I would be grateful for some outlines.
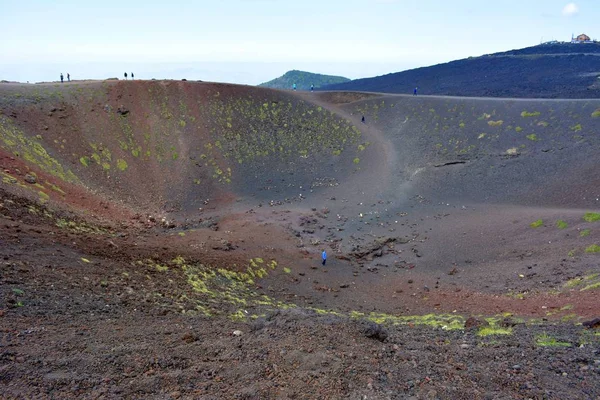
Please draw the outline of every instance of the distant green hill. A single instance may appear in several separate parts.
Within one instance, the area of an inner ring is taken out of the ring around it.
[[[347,82],[351,80],[346,77],[325,75],[301,71],[295,70],[286,72],[283,76],[261,84],[258,86],[280,89],[292,89],[294,82],[297,86],[297,90],[310,90],[311,84],[314,85],[315,89],[323,86]]]

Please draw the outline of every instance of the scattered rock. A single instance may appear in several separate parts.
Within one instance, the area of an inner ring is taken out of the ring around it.
[[[464,343],[460,345],[460,348],[464,350],[466,349],[470,349],[468,348],[472,347],[468,344]]]
[[[192,333],[190,332],[189,332],[184,335],[183,334],[182,340],[187,343],[192,343],[198,340],[198,337]]]
[[[243,332],[240,330],[234,330],[232,333],[233,335],[238,337],[241,336],[242,336]]]
[[[583,322],[582,325],[588,329],[595,329],[600,328],[600,318],[595,318],[595,319],[588,321]]]
[[[117,113],[123,116],[126,116],[130,111],[128,109],[123,106],[122,106],[117,109]]]
[[[482,319],[474,317],[469,317],[465,322],[465,329],[472,329],[486,326],[490,326],[488,322]]]
[[[28,174],[25,177],[25,181],[28,183],[32,184],[36,184],[37,182],[37,180],[35,176]]]
[[[385,341],[388,336],[388,332],[382,325],[372,322],[367,322],[363,332],[366,337],[369,338],[381,341],[381,342]]]

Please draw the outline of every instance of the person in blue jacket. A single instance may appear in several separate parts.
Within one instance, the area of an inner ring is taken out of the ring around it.
[[[419,88],[415,87],[413,93],[414,96],[417,96],[417,93],[418,89]]]
[[[325,250],[323,250],[322,255],[322,265],[325,266],[326,264],[327,258],[327,254]]]
[[[297,87],[296,83],[293,83],[293,90],[296,91]]]

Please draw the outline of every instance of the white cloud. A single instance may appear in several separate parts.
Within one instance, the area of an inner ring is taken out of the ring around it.
[[[568,17],[576,15],[579,11],[579,7],[574,3],[568,3],[563,9],[562,13],[563,15]]]

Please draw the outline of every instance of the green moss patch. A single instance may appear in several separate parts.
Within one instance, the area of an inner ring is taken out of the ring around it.
[[[125,171],[128,167],[128,165],[126,161],[122,159],[118,159],[117,162],[117,168],[122,171]]]
[[[600,221],[600,213],[595,213],[589,212],[585,214],[583,218],[586,222],[595,222]]]
[[[600,246],[593,244],[586,248],[585,252],[588,253],[596,253],[600,252]]]
[[[543,221],[542,219],[538,219],[530,224],[530,227],[535,228],[537,228],[543,225]]]
[[[565,229],[569,226],[568,225],[564,220],[558,220],[556,223],[556,227],[559,229]]]
[[[499,335],[511,335],[513,332],[512,328],[508,327],[489,326],[487,327],[481,327],[477,333],[478,336],[483,337]]]
[[[541,113],[537,111],[533,112],[524,111],[521,113],[521,117],[536,117],[541,115]]]
[[[569,347],[572,345],[571,343],[558,341],[556,338],[552,337],[547,334],[541,334],[536,337],[535,343],[537,346],[544,347]]]
[[[600,282],[595,282],[597,283],[590,284],[582,288],[581,291],[585,291],[589,290],[600,289]]]

